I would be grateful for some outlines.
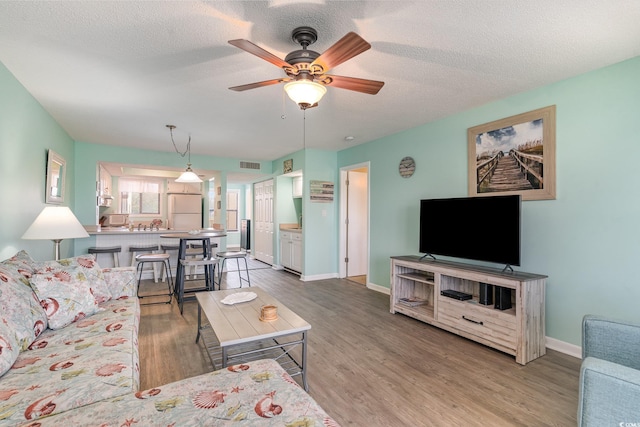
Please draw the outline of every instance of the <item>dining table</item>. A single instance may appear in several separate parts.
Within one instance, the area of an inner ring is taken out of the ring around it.
[[[161,238],[175,239],[179,239],[178,260],[177,260],[175,284],[174,292],[179,302],[181,303],[185,291],[184,286],[184,266],[182,261],[186,259],[187,253],[187,245],[191,242],[200,242],[202,247],[202,253],[197,255],[202,255],[203,259],[210,259],[216,256],[212,250],[211,239],[226,237],[226,231],[215,229],[203,229],[201,230],[192,231],[181,233],[169,233],[160,235]],[[215,276],[214,264],[205,265],[204,271],[205,279],[205,288],[199,289],[189,290],[189,292],[194,292],[202,290],[211,290],[209,284],[213,284]]]

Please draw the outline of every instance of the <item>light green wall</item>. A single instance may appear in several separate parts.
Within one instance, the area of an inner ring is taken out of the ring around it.
[[[298,210],[303,214],[303,268],[302,275],[308,279],[323,277],[337,277],[338,232],[337,223],[338,203],[337,190],[333,203],[311,203],[309,196],[309,184],[311,180],[331,181],[337,185],[337,153],[314,149],[304,149],[273,161],[273,169],[276,176],[276,207],[274,228],[278,234],[274,234],[274,254],[278,254],[277,262],[279,262],[279,249],[278,244],[280,223],[298,223]],[[293,171],[301,170],[303,174],[303,197],[301,202],[294,201],[292,197],[292,183],[290,177],[282,177],[283,171],[283,161],[287,159],[293,159]]]
[[[28,240],[21,240],[22,235],[45,206],[45,177],[47,150],[51,149],[65,158],[67,167],[64,204],[74,210],[74,194],[73,187],[75,170],[74,161],[73,141],[57,123],[14,77],[4,65],[0,63],[0,191],[2,201],[0,205],[0,261],[15,254],[18,250],[25,249],[36,260],[53,259],[53,245],[52,241]],[[61,257],[71,256],[73,250],[73,240],[62,240]]]
[[[418,253],[418,201],[422,198],[467,196],[467,128],[549,105],[556,104],[557,200],[523,202],[522,231],[522,265],[518,270],[548,275],[546,306],[547,336],[579,346],[581,339],[581,319],[586,312],[637,320],[640,289],[635,276],[635,266],[640,255],[640,198],[638,192],[640,177],[637,172],[640,147],[640,57],[515,96],[338,153],[339,167],[370,161],[371,197],[371,282],[381,286],[389,287],[389,256]],[[403,156],[412,156],[416,162],[416,173],[409,179],[400,178],[397,165]]]
[[[305,165],[303,179],[303,198],[302,202],[303,220],[303,272],[305,277],[324,276],[336,276],[338,269],[338,199],[336,190],[333,202],[327,203],[311,202],[309,195],[310,181],[316,180],[333,182],[337,189],[337,152],[308,149],[305,152]]]

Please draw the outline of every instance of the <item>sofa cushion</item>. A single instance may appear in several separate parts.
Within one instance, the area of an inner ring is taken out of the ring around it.
[[[51,417],[41,418],[39,426],[86,425],[88,420],[94,425],[120,426],[124,425],[147,426],[203,426],[226,425],[267,426],[339,426],[291,377],[275,360],[258,360],[240,365],[234,365],[224,369],[114,399],[110,399]]]
[[[34,263],[25,251],[21,251],[15,256],[0,262],[0,311],[8,326],[15,332],[20,350],[25,350],[47,326],[47,317],[30,285],[29,280],[32,276]]]
[[[62,328],[76,321],[95,314],[98,310],[98,305],[93,295],[83,268],[77,267],[66,267],[64,268],[53,268],[44,273],[37,273],[32,276],[31,283],[47,316],[49,328],[56,329]]]
[[[98,304],[108,301],[112,296],[104,277],[103,272],[97,262],[94,254],[89,254],[55,261],[48,261],[36,264],[34,273],[38,274],[50,272],[71,272],[76,273],[76,280],[82,280],[86,282],[86,286],[91,288],[91,291]]]
[[[9,370],[17,358],[20,351],[19,343],[15,333],[5,319],[0,318],[0,376]]]
[[[22,250],[11,257],[1,262],[6,266],[12,266],[21,273],[20,274],[27,278],[33,273],[37,264],[26,251]]]
[[[57,330],[47,329],[32,345],[30,350],[21,352],[13,366],[0,380],[0,425],[13,425],[30,422],[46,415],[72,410],[79,407],[137,391],[139,387],[139,364],[138,348],[139,304],[136,298],[126,298],[119,300],[111,300],[101,306],[103,310],[90,317],[71,324],[65,328]]]
[[[106,268],[102,270],[106,282],[113,299],[117,299],[123,297],[133,297],[137,295],[137,280],[135,274],[135,267],[120,267],[116,268]]]

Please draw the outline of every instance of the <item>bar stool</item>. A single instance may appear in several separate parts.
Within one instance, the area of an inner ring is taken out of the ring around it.
[[[184,279],[186,268],[190,267],[195,268],[203,265],[205,277],[204,283],[205,287],[198,289],[190,289],[189,292],[210,291],[215,290],[215,266],[219,264],[220,260],[214,257],[207,258],[206,256],[199,259],[191,258],[193,259],[185,259],[179,260],[182,266],[182,281],[181,279],[182,286],[178,286],[177,293],[177,298],[181,314],[183,313],[183,309],[184,295],[185,291],[184,286],[185,281]],[[218,282],[218,289],[220,289],[220,282]]]
[[[192,259],[197,258],[202,255],[203,251],[203,247],[202,243],[193,243],[189,243],[186,251],[186,255]],[[191,266],[191,274],[195,280],[197,277],[197,266],[193,265],[195,266]],[[210,243],[210,247],[213,253],[213,249],[218,247],[218,243]],[[185,277],[189,278],[189,274]]]
[[[145,245],[129,246],[129,251],[131,254],[131,266],[136,266],[136,258],[139,253],[146,253],[148,254],[158,250],[159,248],[157,244],[151,245]],[[156,269],[156,265],[154,262],[152,265],[154,280],[154,282],[158,283],[158,278]]]
[[[164,303],[168,304],[171,302],[173,291],[173,282],[170,267],[170,260],[169,262],[170,255],[166,253],[145,253],[134,256],[137,263],[137,269],[139,273],[137,295],[139,299],[149,297],[164,296],[168,296],[168,300]],[[168,290],[167,294],[162,293],[160,294],[140,295],[140,288],[142,277],[142,273],[145,263],[152,263],[155,273],[155,265],[158,263],[162,263],[163,269],[163,273],[167,275],[168,279],[167,282]],[[158,302],[152,302],[143,305],[162,303],[162,301]]]
[[[168,251],[174,251],[172,250],[178,251],[179,249],[179,243],[171,244],[173,243],[169,243],[165,244],[161,244],[159,249],[163,251],[163,253],[168,253]],[[166,279],[166,273],[163,273],[162,278],[163,283]],[[177,255],[176,253],[176,257],[177,259]]]
[[[224,268],[225,261],[228,259],[235,259],[237,263],[237,267],[239,278],[241,288],[243,281],[247,283],[250,288],[250,283],[248,266],[246,258],[247,253],[244,251],[226,251],[224,252],[218,252],[216,255],[221,261],[218,277],[219,286],[221,285],[222,275]],[[241,270],[239,262],[240,259],[243,259],[245,264],[245,270],[246,278],[242,277]]]
[[[119,267],[119,254],[122,250],[121,246],[114,246],[112,247],[92,247],[88,248],[88,254],[96,254],[96,259],[97,261],[98,254],[109,253],[113,254],[114,267]]]

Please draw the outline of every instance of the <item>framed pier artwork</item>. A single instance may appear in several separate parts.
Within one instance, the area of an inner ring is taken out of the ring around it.
[[[468,129],[468,186],[469,196],[482,196],[516,194],[521,195],[523,200],[532,200],[555,199],[556,195],[555,162],[555,105],[553,105],[473,127]]]

